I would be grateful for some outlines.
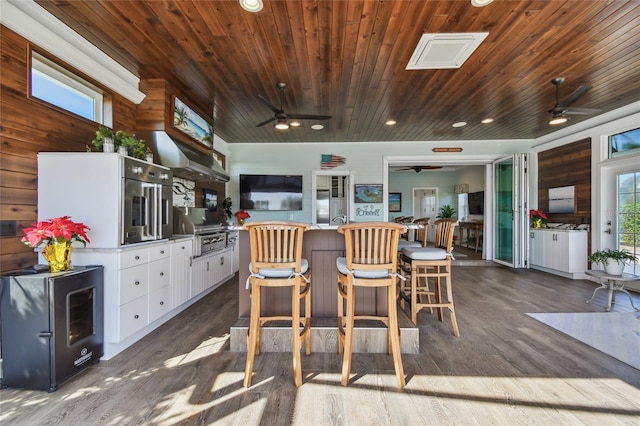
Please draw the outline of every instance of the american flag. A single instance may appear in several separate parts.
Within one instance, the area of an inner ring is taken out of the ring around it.
[[[345,157],[338,156],[331,154],[321,154],[321,169],[328,169],[345,164]]]

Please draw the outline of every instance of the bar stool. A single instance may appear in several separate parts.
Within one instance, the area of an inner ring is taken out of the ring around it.
[[[344,353],[341,380],[343,386],[348,386],[352,357],[354,320],[381,320],[388,328],[389,353],[393,355],[395,371],[399,386],[404,387],[405,381],[400,350],[400,342],[396,302],[396,282],[399,276],[397,272],[397,245],[401,234],[405,231],[405,227],[399,224],[387,222],[365,222],[341,225],[337,230],[345,236],[345,257],[339,257],[336,262],[338,273],[338,329],[339,353]],[[377,287],[387,287],[387,315],[355,315],[355,287],[379,288]]]
[[[400,239],[398,245],[398,252],[399,258],[398,260],[399,272],[408,279],[410,276],[410,266],[404,264],[402,260],[402,249],[406,247],[426,247],[428,242],[428,226],[430,222],[430,218],[425,218],[415,219],[413,223],[418,225],[422,225],[422,228],[416,229],[413,234],[414,238],[413,240]],[[409,279],[405,280],[399,280],[400,291],[410,292],[410,285],[411,281]],[[401,306],[404,308],[404,299],[400,297]]]
[[[411,302],[411,319],[413,323],[417,324],[417,313],[424,308],[432,309],[437,307],[439,321],[443,321],[443,308],[447,308],[450,314],[454,336],[459,337],[459,332],[456,319],[452,294],[451,266],[453,239],[455,228],[459,223],[453,219],[441,219],[436,221],[436,234],[435,247],[409,247],[402,249],[402,261],[407,265],[411,275],[410,293],[406,292],[406,287],[401,287],[400,297]],[[444,278],[447,298],[446,302],[442,300],[440,278]],[[433,279],[434,285],[433,291],[429,286],[429,279]],[[435,296],[435,302],[432,302],[431,296]],[[403,270],[407,271],[406,265]]]
[[[244,380],[244,387],[250,387],[255,354],[260,352],[260,329],[268,321],[291,320],[292,332],[291,342],[293,357],[294,384],[299,387],[302,383],[301,357],[300,353],[304,339],[306,355],[310,355],[311,351],[310,323],[311,315],[310,269],[307,260],[302,258],[303,233],[309,229],[309,224],[290,222],[267,221],[245,224],[243,228],[249,232],[251,252],[250,274],[247,280],[247,286],[251,291],[250,321],[247,346],[247,356]],[[292,300],[291,315],[267,316],[261,315],[261,289],[276,287],[291,287]],[[303,298],[305,303],[304,316],[300,315],[300,303]]]

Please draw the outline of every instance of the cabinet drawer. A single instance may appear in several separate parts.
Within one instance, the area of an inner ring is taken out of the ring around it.
[[[156,246],[149,248],[149,261],[153,262],[162,259],[168,259],[170,256],[170,248],[169,244],[165,244]]]
[[[171,295],[170,286],[165,286],[165,287],[158,289],[154,291],[149,294],[149,323],[154,321],[171,310],[171,303],[170,299]]]
[[[148,294],[148,266],[145,264],[126,269],[120,271],[120,296],[119,305],[123,305],[135,299]]]
[[[170,257],[165,259],[149,263],[149,289],[150,293],[153,289],[158,289],[165,286],[169,285],[170,281],[170,273],[171,261]]]
[[[147,263],[149,260],[149,248],[142,248],[140,249],[132,250],[128,250],[120,253],[120,269],[125,269],[130,267]]]
[[[119,341],[121,341],[138,331],[147,325],[148,321],[148,312],[147,297],[141,297],[119,307],[118,312],[120,322],[119,333]]]

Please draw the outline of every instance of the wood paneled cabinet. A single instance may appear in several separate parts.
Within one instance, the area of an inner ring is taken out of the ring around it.
[[[171,255],[171,297],[172,307],[177,307],[189,300],[195,294],[192,288],[193,279],[192,278],[192,266],[193,246],[191,240],[173,242],[170,247]]]
[[[576,274],[582,275],[587,268],[587,264],[588,248],[587,244],[588,232],[575,230],[530,229],[530,252],[529,261],[531,267],[571,278],[576,278]]]

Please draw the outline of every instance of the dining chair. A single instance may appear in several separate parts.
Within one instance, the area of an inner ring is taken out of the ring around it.
[[[260,330],[268,321],[290,321],[292,330],[291,341],[293,360],[294,384],[299,387],[302,383],[301,354],[302,344],[304,343],[306,356],[311,354],[310,322],[311,318],[311,275],[308,261],[302,257],[303,235],[311,226],[303,223],[272,221],[246,223],[243,228],[249,232],[250,246],[250,274],[247,280],[251,301],[247,348],[247,356],[244,379],[244,387],[250,387],[253,373],[254,358],[260,351]],[[261,291],[276,287],[291,287],[292,301],[291,312],[284,315],[274,315],[266,316],[261,314]],[[304,316],[300,312],[301,301],[304,301]]]
[[[400,236],[406,229],[403,225],[387,222],[365,222],[341,225],[337,230],[345,236],[345,257],[339,257],[336,262],[338,273],[338,322],[339,352],[343,354],[341,382],[344,387],[348,385],[352,361],[353,337],[355,320],[378,320],[388,327],[388,350],[393,357],[395,372],[399,386],[404,387],[405,381],[400,350],[400,341],[397,311],[396,283],[400,275],[397,272],[397,262],[398,258],[397,247]],[[377,312],[370,315],[356,315],[356,288],[386,288],[387,313]]]

